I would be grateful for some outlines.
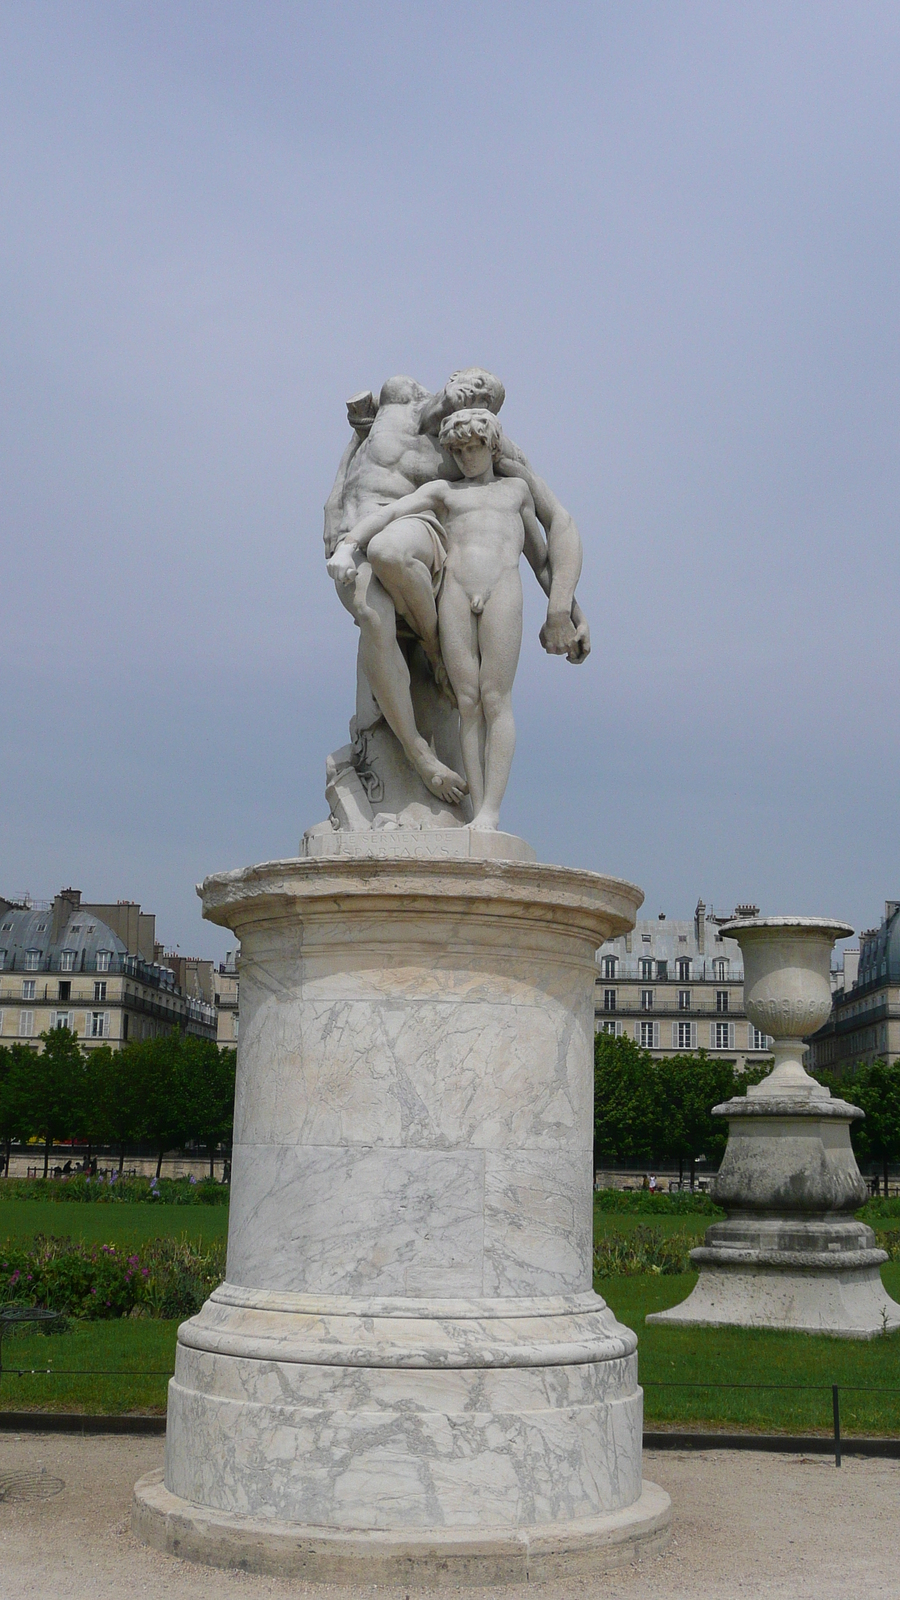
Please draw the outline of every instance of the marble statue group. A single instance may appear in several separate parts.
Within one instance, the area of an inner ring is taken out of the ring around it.
[[[325,508],[325,556],[340,597],[359,627],[357,707],[351,728],[354,742],[331,758],[328,777],[333,827],[352,828],[466,825],[475,830],[496,831],[516,740],[510,699],[523,632],[520,557],[524,554],[549,602],[540,640],[548,653],[583,663],[590,649],[589,631],[574,594],[582,563],[581,537],[571,516],[503,432],[497,416],[506,394],[499,378],[477,367],[456,372],[436,395],[406,376],[390,378],[376,397],[368,390],[347,402],[352,433]]]

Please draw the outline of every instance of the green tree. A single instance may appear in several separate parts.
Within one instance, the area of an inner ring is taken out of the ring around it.
[[[717,1163],[721,1160],[727,1141],[728,1129],[726,1119],[712,1116],[712,1107],[732,1097],[735,1091],[735,1065],[733,1061],[710,1056],[702,1049],[695,1053],[671,1055],[654,1061],[659,1139],[657,1159],[677,1159],[679,1166],[679,1181],[683,1180],[684,1164],[689,1163],[691,1189],[694,1185],[696,1160],[702,1157]]]
[[[0,1138],[5,1146],[4,1170],[8,1175],[12,1141],[23,1137],[25,1126],[20,1088],[19,1055],[29,1047],[17,1043],[9,1047],[0,1047]],[[37,1053],[31,1048],[30,1054]]]
[[[133,1096],[143,1134],[157,1149],[156,1176],[160,1175],[163,1156],[167,1149],[181,1148],[190,1134],[190,1120],[187,1091],[187,1077],[183,1036],[176,1027],[167,1035],[139,1042],[129,1049],[128,1066],[134,1076],[130,1091]]]
[[[120,1050],[114,1051],[106,1044],[91,1051],[92,1083],[91,1087],[95,1108],[96,1137],[119,1151],[119,1174],[123,1169],[126,1146],[140,1141],[146,1134],[143,1105],[133,1064],[134,1044],[127,1044]]]
[[[861,1064],[840,1079],[830,1077],[828,1084],[832,1091],[864,1111],[865,1119],[851,1124],[851,1138],[858,1158],[880,1164],[882,1171],[885,1195],[888,1188],[889,1165],[900,1162],[900,1062],[888,1063],[880,1058],[870,1063]]]
[[[732,1060],[709,1056],[705,1051],[656,1058],[631,1040],[601,1033],[595,1036],[594,1168],[605,1158],[650,1165],[677,1159],[681,1182],[687,1162],[693,1187],[696,1160],[701,1156],[719,1162],[727,1141],[727,1121],[712,1116],[712,1109],[766,1076],[772,1064],[768,1060],[738,1072]]]
[[[17,1107],[22,1132],[29,1136],[40,1136],[44,1142],[44,1178],[48,1173],[50,1156],[55,1139],[72,1137],[83,1115],[86,1086],[85,1059],[76,1035],[66,1027],[41,1033],[42,1051],[26,1048],[19,1051],[11,1072],[11,1094]]]
[[[215,1151],[221,1143],[231,1143],[233,1125],[236,1051],[221,1050],[214,1041],[185,1037],[182,1043],[183,1092],[188,1136],[206,1147],[208,1153],[210,1178],[214,1176]]]
[[[596,1169],[604,1158],[625,1162],[653,1161],[657,1142],[658,1107],[652,1057],[632,1040],[599,1032],[595,1037],[594,1108],[594,1160]]]

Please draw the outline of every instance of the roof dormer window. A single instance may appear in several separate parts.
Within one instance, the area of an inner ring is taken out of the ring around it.
[[[72,950],[62,950],[60,957],[60,970],[64,972],[70,972],[74,970],[75,960],[75,952]]]
[[[105,950],[101,950],[97,952],[96,963],[96,970],[99,972],[106,972],[110,970],[110,965],[112,952]]]
[[[25,952],[24,959],[24,970],[29,971],[36,971],[40,969],[41,950],[32,949]]]

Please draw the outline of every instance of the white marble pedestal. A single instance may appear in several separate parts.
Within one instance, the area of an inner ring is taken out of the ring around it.
[[[525,861],[478,860],[425,855],[397,835],[378,858],[322,857],[277,862],[206,880],[203,913],[241,937],[241,1020],[227,1281],[181,1330],[169,1401],[165,1474],[143,1479],[136,1489],[134,1527],[150,1543],[208,1563],[335,1581],[488,1584],[589,1571],[662,1548],[668,1537],[669,1498],[641,1480],[642,1396],[637,1384],[636,1340],[591,1289],[593,955],[600,942],[632,926],[642,896],[628,883]]]

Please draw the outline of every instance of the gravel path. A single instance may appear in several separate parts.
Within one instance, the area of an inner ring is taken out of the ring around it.
[[[828,1459],[720,1451],[685,1453],[645,1452],[645,1475],[668,1489],[675,1507],[674,1542],[668,1554],[638,1566],[592,1579],[503,1590],[504,1600],[727,1600],[746,1595],[763,1600],[897,1600],[900,1595],[900,1462],[848,1458],[839,1471]],[[205,1569],[151,1551],[134,1540],[127,1525],[134,1479],[162,1464],[162,1441],[157,1438],[4,1435],[0,1436],[0,1476],[14,1472],[41,1473],[64,1480],[65,1488],[51,1498],[26,1502],[0,1501],[0,1597],[18,1600],[230,1600],[403,1600],[406,1590],[325,1587]],[[488,1590],[464,1590],[467,1600],[488,1600]]]

